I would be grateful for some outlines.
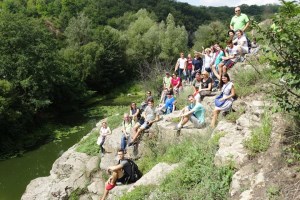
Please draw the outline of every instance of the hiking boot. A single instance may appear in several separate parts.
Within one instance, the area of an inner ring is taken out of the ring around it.
[[[130,142],[128,145],[128,147],[133,146],[138,143],[136,142],[138,141],[133,141],[135,142]]]
[[[176,131],[176,135],[177,137],[180,136],[180,131],[181,133],[180,129]]]

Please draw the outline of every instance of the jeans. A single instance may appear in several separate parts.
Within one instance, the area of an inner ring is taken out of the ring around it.
[[[183,79],[186,80],[186,75],[184,73],[184,69],[178,68],[178,78],[179,76],[182,81]]]
[[[192,68],[191,70],[187,70],[187,78],[189,81],[190,82],[194,81],[193,80],[192,75]]]
[[[126,140],[128,140],[126,136],[123,134],[121,138],[121,148],[122,150],[126,150],[127,143],[128,141]]]

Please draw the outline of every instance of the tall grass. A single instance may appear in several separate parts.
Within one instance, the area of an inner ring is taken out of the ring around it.
[[[218,199],[222,200],[226,199],[234,170],[231,166],[217,167],[214,164],[214,156],[217,149],[217,139],[209,140],[205,137],[196,136],[184,139],[179,143],[175,141],[158,145],[158,148],[142,158],[138,163],[139,167],[146,171],[159,162],[180,163],[180,166],[170,174],[167,177],[159,187],[150,187],[152,188],[143,187],[133,191],[119,198],[122,200],[133,199],[131,200],[141,199],[141,190],[143,193],[143,199],[147,199],[151,192],[155,191],[152,195],[156,199],[203,199],[203,200]]]
[[[262,119],[262,124],[260,127],[254,128],[249,139],[247,139],[244,141],[244,145],[249,151],[250,149],[250,154],[254,155],[258,153],[266,151],[269,147],[270,146],[271,138],[270,139],[272,129],[272,125],[270,117],[270,114],[266,113],[265,113]]]

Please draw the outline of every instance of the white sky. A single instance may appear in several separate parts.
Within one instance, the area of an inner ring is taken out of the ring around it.
[[[221,6],[227,6],[231,7],[238,6],[243,4],[254,5],[262,5],[274,3],[276,4],[280,4],[280,1],[278,0],[176,0],[179,2],[184,2],[188,3],[192,5],[198,6],[202,5],[203,6],[216,6],[214,7]]]

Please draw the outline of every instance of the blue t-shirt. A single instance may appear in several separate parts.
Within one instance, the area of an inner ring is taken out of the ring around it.
[[[169,98],[168,97],[165,101],[165,105],[166,109],[170,109],[172,112],[173,108],[173,104],[175,100],[175,98],[173,97]]]
[[[200,57],[199,59],[193,59],[192,63],[194,66],[194,71],[199,70],[201,70],[202,69],[203,61]]]
[[[205,122],[205,109],[201,103],[196,103],[194,107],[192,109],[194,115],[198,120],[200,124],[201,122],[201,124]]]

